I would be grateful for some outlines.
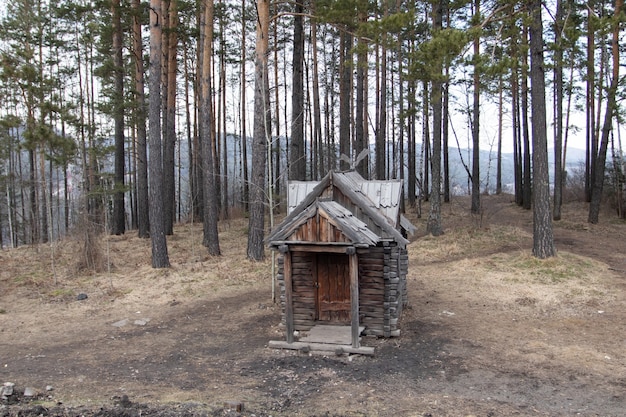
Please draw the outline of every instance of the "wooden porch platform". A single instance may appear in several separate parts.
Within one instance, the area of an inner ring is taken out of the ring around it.
[[[368,355],[374,355],[374,348],[361,346],[356,348],[352,346],[351,331],[351,326],[316,325],[310,330],[298,341],[291,343],[284,341],[270,341],[268,346],[274,348],[300,350],[301,351],[322,351],[335,352],[336,354],[349,353]],[[359,327],[359,335],[364,329],[364,327]]]

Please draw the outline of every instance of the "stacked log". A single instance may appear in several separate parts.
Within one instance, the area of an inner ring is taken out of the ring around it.
[[[406,277],[408,270],[408,253],[406,248],[400,247],[393,241],[386,241],[378,246],[357,249],[359,277],[359,323],[365,327],[365,334],[386,337],[399,336],[400,331],[398,322],[404,306],[408,303],[407,294]],[[316,260],[318,253],[298,252],[282,253],[278,258],[277,279],[280,292],[280,299],[282,314],[282,323],[285,324],[285,299],[284,256],[291,256],[292,280],[293,322],[295,330],[308,331],[316,323],[316,290],[315,286],[317,271]]]

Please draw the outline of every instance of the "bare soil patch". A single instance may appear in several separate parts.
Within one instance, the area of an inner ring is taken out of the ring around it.
[[[75,271],[80,242],[69,239],[54,245],[0,251],[0,383],[14,382],[16,394],[0,402],[0,416],[407,416],[622,416],[626,407],[626,224],[606,215],[598,226],[586,224],[586,204],[571,203],[564,207],[563,220],[554,224],[559,257],[541,262],[531,257],[532,213],[513,205],[509,196],[485,197],[482,216],[469,216],[469,200],[458,199],[443,208],[445,236],[435,238],[423,235],[425,219],[412,219],[422,233],[410,244],[409,305],[402,317],[400,338],[387,339],[365,338],[363,344],[376,347],[375,357],[321,355],[269,349],[267,341],[283,338],[279,307],[271,302],[271,259],[259,264],[245,260],[246,220],[220,223],[223,257],[209,257],[201,245],[201,225],[180,225],[168,242],[172,268],[164,271],[150,268],[150,242],[129,235],[106,237],[101,246],[110,262],[110,272],[86,276]],[[34,396],[24,397],[26,387],[34,390]]]

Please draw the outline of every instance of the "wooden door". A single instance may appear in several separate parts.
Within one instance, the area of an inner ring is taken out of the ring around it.
[[[349,259],[348,255],[327,253],[320,253],[317,256],[316,290],[317,294],[316,300],[317,314],[317,320],[343,324],[351,322],[351,305],[350,288]]]

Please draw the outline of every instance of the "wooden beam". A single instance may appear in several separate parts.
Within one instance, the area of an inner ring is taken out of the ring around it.
[[[364,346],[355,348],[348,345],[336,345],[320,343],[295,342],[291,343],[286,343],[283,341],[269,341],[268,347],[273,348],[288,349],[297,350],[305,352],[314,351],[335,352],[335,354],[339,354],[348,353],[352,354],[373,355],[375,354],[375,347]]]
[[[358,256],[353,252],[349,257],[350,284],[351,306],[352,348],[359,348],[360,344],[359,338],[360,334],[359,327],[359,301],[358,278]]]
[[[286,252],[284,255],[284,263],[283,267],[284,271],[285,295],[286,296],[285,303],[286,336],[287,343],[293,343],[294,339],[294,322],[293,307],[292,284],[291,252]]]
[[[346,243],[339,245],[338,244],[332,245],[296,245],[290,245],[290,250],[296,252],[301,252],[324,253],[336,253],[345,254],[348,247],[352,247],[350,243]]]

